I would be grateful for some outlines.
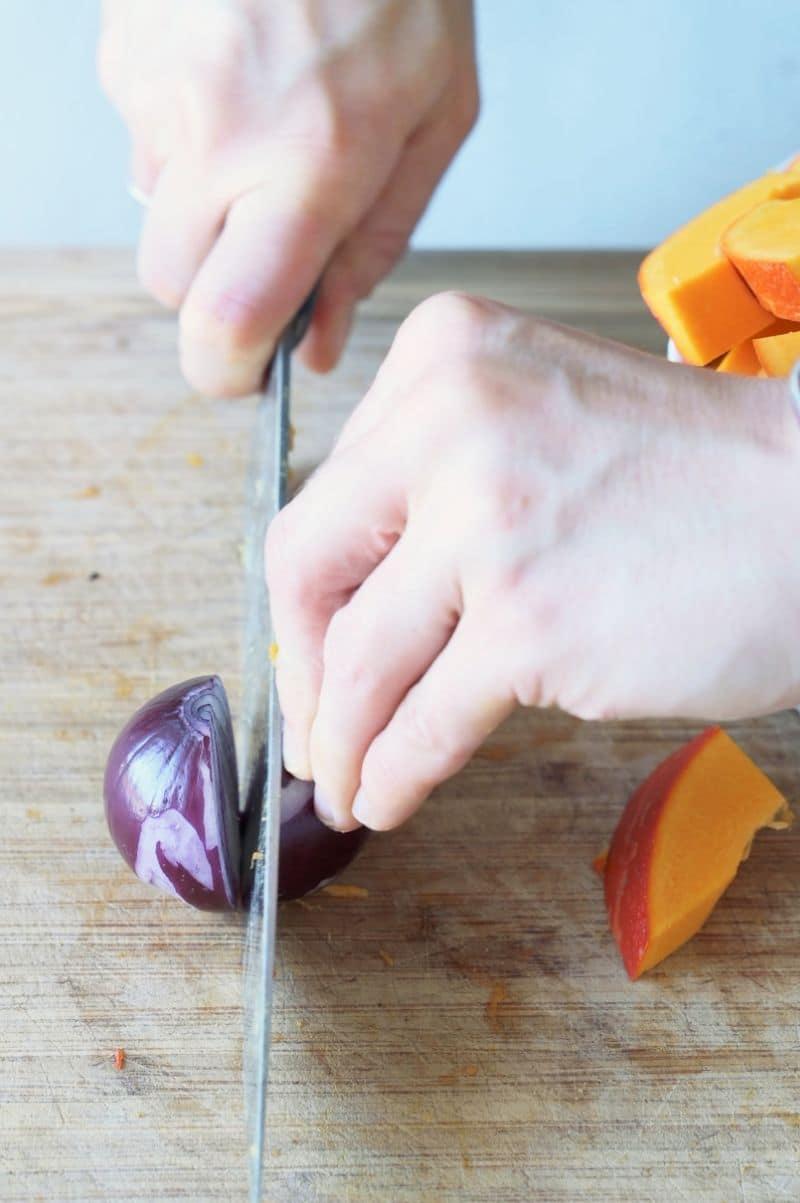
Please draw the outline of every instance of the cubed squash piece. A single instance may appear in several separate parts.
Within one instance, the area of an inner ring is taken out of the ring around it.
[[[758,357],[755,344],[756,340],[748,339],[732,348],[717,364],[717,370],[733,374],[752,376],[767,375]],[[800,324],[782,319],[775,319],[759,336],[759,340],[785,334],[800,329]]]
[[[717,371],[747,376],[758,376],[761,366],[756,354],[752,338],[738,344],[723,356],[717,366]]]
[[[763,307],[778,317],[800,322],[800,199],[764,201],[735,221],[723,235],[722,246],[727,257],[739,271]]]
[[[762,307],[742,277],[723,252],[720,245],[723,234],[736,220],[763,201],[779,198],[800,197],[800,170],[769,173],[713,205],[669,237],[646,257],[639,270],[639,281],[643,298],[687,362],[699,365],[708,363],[741,342],[758,334],[770,324],[773,315]]]
[[[783,377],[788,376],[794,365],[800,358],[800,331],[764,337],[754,340],[753,345],[758,360],[766,375],[773,377]]]

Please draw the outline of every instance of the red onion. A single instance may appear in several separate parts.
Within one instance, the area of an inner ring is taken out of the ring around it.
[[[230,910],[248,902],[252,851],[257,841],[259,809],[252,805],[239,813],[234,735],[226,693],[218,676],[196,678],[165,690],[138,710],[121,731],[110,750],[103,784],[108,828],[124,859],[138,876],[197,907],[209,910]],[[363,841],[364,830],[339,835],[320,823],[313,810],[313,783],[298,781],[285,772],[282,798],[279,897],[289,899],[310,892],[347,867]]]

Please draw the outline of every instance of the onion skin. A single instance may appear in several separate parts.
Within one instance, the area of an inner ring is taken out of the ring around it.
[[[103,784],[108,827],[120,853],[138,877],[204,910],[229,910],[238,906],[240,849],[238,799],[232,723],[223,683],[214,676],[193,679],[167,689],[137,711],[118,735],[109,755]]]
[[[113,743],[107,762],[104,783],[105,809],[109,830],[123,858],[141,880],[153,884],[202,910],[225,911],[248,905],[252,878],[252,854],[257,844],[263,778],[256,782],[243,814],[239,813],[234,734],[225,690],[218,676],[206,676],[183,682],[156,696],[133,715]],[[296,780],[283,770],[278,896],[282,899],[297,898],[323,885],[350,863],[366,836],[364,828],[340,835],[319,822],[313,808],[313,783]]]

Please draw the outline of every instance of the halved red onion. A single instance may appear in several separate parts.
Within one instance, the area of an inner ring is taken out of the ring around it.
[[[247,903],[253,851],[257,841],[259,807],[252,802],[240,816],[234,738],[227,696],[218,676],[200,677],[172,687],[145,704],[128,722],[113,743],[103,782],[108,828],[124,859],[141,879],[174,894],[191,905],[208,910],[228,910]],[[308,893],[344,869],[358,851],[366,832],[362,829],[342,835],[322,825],[313,811],[313,783],[298,781],[284,773],[278,897],[293,898]]]
[[[283,775],[281,805],[281,836],[279,854],[278,897],[284,901],[304,896],[330,881],[346,868],[358,851],[366,835],[366,829],[362,827],[346,833],[335,832],[320,822],[315,813],[313,803],[314,783],[294,778],[285,769]],[[258,806],[249,806],[243,817],[243,863],[242,884],[243,906],[249,906],[253,865],[252,854],[257,847],[260,812]],[[260,796],[264,778],[254,783],[256,797]]]

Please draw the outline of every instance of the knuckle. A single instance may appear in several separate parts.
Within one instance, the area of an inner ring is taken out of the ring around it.
[[[434,336],[440,348],[443,344],[452,350],[472,346],[481,338],[493,308],[492,303],[480,297],[460,291],[452,290],[433,295],[417,305],[400,328],[399,336],[416,339]]]
[[[435,774],[446,774],[450,765],[457,761],[457,752],[441,718],[436,718],[429,707],[424,706],[418,698],[411,693],[403,707],[403,735],[412,759],[419,756],[421,764],[430,772],[430,766],[435,766]]]

